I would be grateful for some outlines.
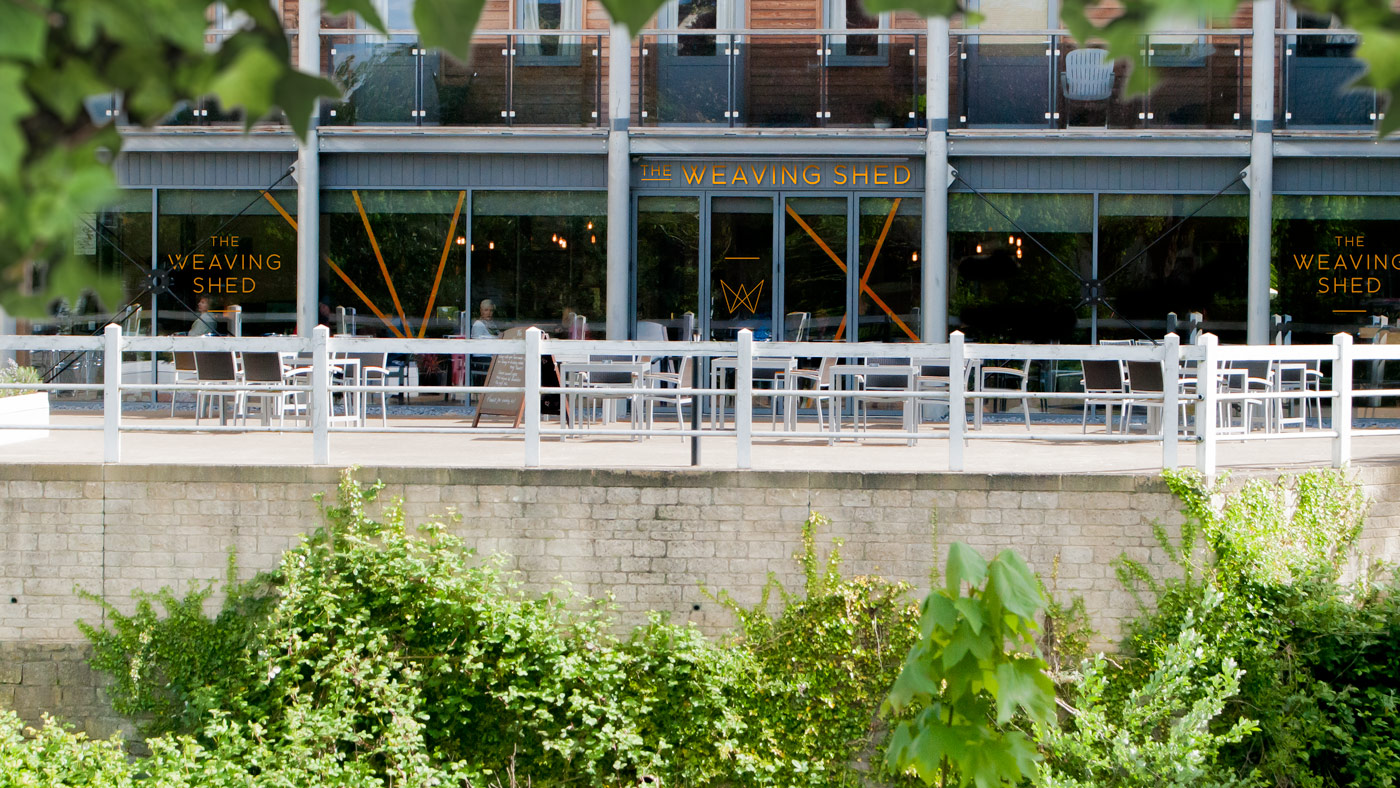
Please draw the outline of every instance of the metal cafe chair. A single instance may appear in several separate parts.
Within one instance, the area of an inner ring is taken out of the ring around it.
[[[174,351],[174,384],[179,384],[198,380],[194,351]],[[171,416],[174,417],[176,412],[177,398],[181,392],[174,389],[171,393]]]
[[[1102,404],[1105,408],[1105,426],[1107,431],[1112,432],[1112,412],[1115,405],[1122,405],[1126,411],[1126,404],[1121,396],[1125,393],[1125,380],[1122,362],[1115,360],[1084,360],[1082,364],[1083,377],[1082,381],[1085,397],[1081,431],[1087,432],[1087,421],[1092,410]]]
[[[239,383],[235,355],[233,351],[199,351],[194,353],[195,359],[197,382],[202,386],[225,385],[235,385]],[[196,399],[196,426],[206,407],[212,404],[213,398],[218,398],[220,425],[226,424],[228,400],[232,398],[235,417],[241,402],[243,393],[231,391],[198,391]]]

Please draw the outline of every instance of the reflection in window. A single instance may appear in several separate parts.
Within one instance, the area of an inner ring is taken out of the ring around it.
[[[1099,338],[1141,339],[1142,335],[1134,325],[1155,337],[1164,333],[1168,311],[1184,319],[1190,312],[1202,312],[1222,341],[1242,341],[1247,299],[1248,197],[1229,194],[1212,199],[1205,195],[1104,195],[1099,202],[1099,279],[1104,282],[1106,296],[1116,315],[1099,309]]]
[[[79,216],[74,231],[74,252],[104,276],[119,278],[123,284],[120,302],[103,304],[95,295],[86,295],[73,304],[61,299],[49,305],[50,318],[36,321],[31,328],[33,334],[98,334],[109,320],[122,319],[125,331],[139,331],[149,333],[151,303],[145,284],[151,261],[151,193],[147,190],[123,190],[103,211]],[[35,270],[33,289],[41,293],[48,285],[44,269]],[[134,319],[132,313],[139,306],[144,312]],[[47,358],[39,358],[35,364],[46,366]]]
[[[356,333],[384,336],[438,337],[460,332],[466,250],[464,192],[458,191],[336,191],[322,192],[322,244],[329,262],[323,261],[320,274],[323,314],[342,306],[355,315]]]
[[[826,0],[826,14],[828,26],[834,29],[856,30],[867,29],[872,30],[888,26],[889,14],[872,14],[865,10],[862,0]],[[872,57],[881,55],[879,36],[870,35],[860,36],[848,36],[839,35],[831,37],[835,54],[852,57],[859,56]]]
[[[916,198],[863,198],[860,202],[859,287],[859,341],[918,341],[920,314],[922,223],[922,202]]]
[[[186,332],[195,318],[195,309],[201,296],[209,299],[219,333],[229,333],[230,307],[241,306],[244,336],[294,332],[297,291],[296,232],[287,217],[295,219],[296,193],[290,190],[265,193],[254,190],[160,190],[158,197],[158,267],[170,274],[170,294],[161,296],[158,334]]]
[[[582,28],[582,0],[517,0],[517,24],[521,30],[573,30]],[[577,40],[564,41],[558,36],[522,36],[521,43],[530,49],[530,54],[542,56],[557,56],[563,54],[561,47]]]
[[[950,330],[963,330],[971,341],[1087,341],[1087,325],[1078,321],[1088,317],[1088,309],[1075,309],[1081,298],[1080,277],[1087,279],[1091,273],[1093,205],[1089,195],[1003,194],[987,195],[999,211],[975,194],[949,194],[949,254]],[[1014,225],[1003,218],[1002,212],[1015,221]]]
[[[637,213],[637,254],[636,313],[638,321],[656,322],[666,326],[673,339],[690,339],[681,335],[685,312],[699,315],[697,307],[699,259],[699,199],[694,197],[643,196],[638,198]]]
[[[1372,315],[1387,315],[1394,324],[1400,317],[1400,241],[1400,197],[1310,195],[1306,196],[1275,196],[1273,205],[1274,285],[1278,293],[1270,312],[1293,316],[1293,342],[1331,342],[1330,335],[1342,331],[1355,331],[1357,326],[1369,323]]]
[[[486,298],[494,302],[497,331],[516,326],[537,325],[552,336],[560,336],[566,312],[585,316],[593,336],[601,336],[606,318],[606,194],[602,192],[544,192],[506,191],[473,193],[470,299],[474,307]]]
[[[724,29],[731,30],[742,27],[741,0],[671,0],[658,13],[658,26],[664,29],[704,31]],[[681,35],[676,37],[676,54],[680,56],[712,56],[724,53],[724,48],[718,47],[716,36],[696,35]]]

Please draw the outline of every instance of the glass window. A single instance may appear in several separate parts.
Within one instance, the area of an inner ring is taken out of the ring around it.
[[[638,198],[637,219],[637,254],[636,315],[639,322],[654,322],[665,326],[672,339],[690,339],[682,336],[686,312],[698,317],[697,303],[699,288],[699,199],[695,197],[642,196]]]
[[[523,30],[576,30],[582,28],[582,0],[517,0],[517,26]],[[520,54],[527,56],[542,56],[553,57],[578,54],[569,50],[570,45],[576,45],[579,40],[575,37],[563,38],[556,35],[540,36],[521,36],[520,41],[526,51]]]
[[[1242,341],[1247,310],[1248,198],[1241,195],[1225,195],[1212,199],[1205,195],[1102,195],[1099,200],[1099,276],[1112,311],[1099,308],[1099,338],[1137,339],[1143,336],[1134,326],[1156,338],[1165,331],[1167,312],[1174,312],[1183,320],[1191,312],[1201,312],[1222,341]]]
[[[322,197],[322,247],[326,254],[320,272],[322,321],[332,325],[329,318],[342,306],[354,314],[355,333],[386,336],[436,337],[460,333],[466,258],[465,191],[325,191]]]
[[[481,301],[492,300],[496,332],[517,326],[535,325],[553,336],[567,336],[563,324],[566,313],[582,314],[588,321],[590,336],[602,337],[606,318],[606,194],[602,192],[554,192],[504,191],[473,193],[470,297],[475,318]]]
[[[889,27],[889,13],[871,14],[865,9],[862,0],[825,0],[826,27],[845,30],[877,29]],[[885,42],[883,37],[872,35],[855,36],[835,35],[831,39],[834,57],[883,57],[885,52],[881,45]]]
[[[950,330],[963,330],[970,341],[987,342],[1012,341],[1087,341],[1087,309],[1076,308],[1082,297],[1081,279],[1091,275],[1093,207],[1090,195],[994,194],[984,199],[976,194],[949,194],[949,254]]]
[[[847,290],[849,263],[847,256],[848,222],[846,197],[788,197],[784,206],[784,271],[783,282],[785,315],[783,330],[787,340],[832,341],[846,338],[853,329],[847,322]]]
[[[917,198],[881,198],[860,199],[860,224],[858,297],[859,313],[859,341],[918,341],[920,326],[922,219],[922,201]]]
[[[657,23],[662,29],[685,30],[699,30],[739,29],[743,27],[742,0],[673,0],[663,5],[658,14]],[[715,36],[693,35],[681,35],[676,37],[676,54],[680,56],[714,56],[722,53]]]
[[[126,190],[119,193],[110,205],[97,213],[79,216],[74,229],[74,252],[103,275],[119,278],[123,285],[119,303],[103,303],[94,295],[84,296],[75,303],[56,301],[49,305],[50,318],[34,322],[31,329],[34,334],[98,334],[111,319],[122,320],[125,331],[137,331],[148,334],[151,303],[146,285],[151,263],[151,192],[147,190]],[[43,272],[36,272],[34,289],[41,292],[47,285]],[[143,314],[134,314],[141,307]]]
[[[243,336],[295,332],[297,291],[296,232],[292,225],[296,208],[296,191],[216,190],[161,190],[158,195],[158,267],[169,276],[169,293],[159,298],[158,334],[189,332],[200,312],[200,301],[205,300],[218,333],[231,334],[232,306],[240,306]]]
[[[1293,342],[1331,342],[1331,335],[1370,323],[1372,314],[1388,316],[1393,324],[1400,320],[1400,241],[1400,196],[1275,196],[1273,211],[1274,262],[1272,284],[1277,293],[1270,312],[1293,317]]]

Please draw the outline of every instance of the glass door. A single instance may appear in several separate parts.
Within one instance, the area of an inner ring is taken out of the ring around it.
[[[850,253],[848,247],[849,199],[844,196],[826,197],[790,197],[784,200],[783,318],[782,339],[786,341],[839,341],[847,339],[853,327],[848,324],[849,309]]]
[[[774,202],[772,197],[724,197],[713,197],[710,206],[708,291],[709,295],[709,310],[706,334],[712,340],[733,341],[740,329],[750,328],[758,340],[771,339],[773,335],[774,265]]]

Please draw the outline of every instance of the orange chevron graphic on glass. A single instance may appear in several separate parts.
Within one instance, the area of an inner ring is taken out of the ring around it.
[[[757,285],[750,289],[743,285],[739,285],[737,289],[731,287],[721,279],[720,284],[726,303],[727,310],[732,314],[736,312],[740,306],[747,308],[751,314],[757,312],[758,300],[766,280],[761,280]]]

